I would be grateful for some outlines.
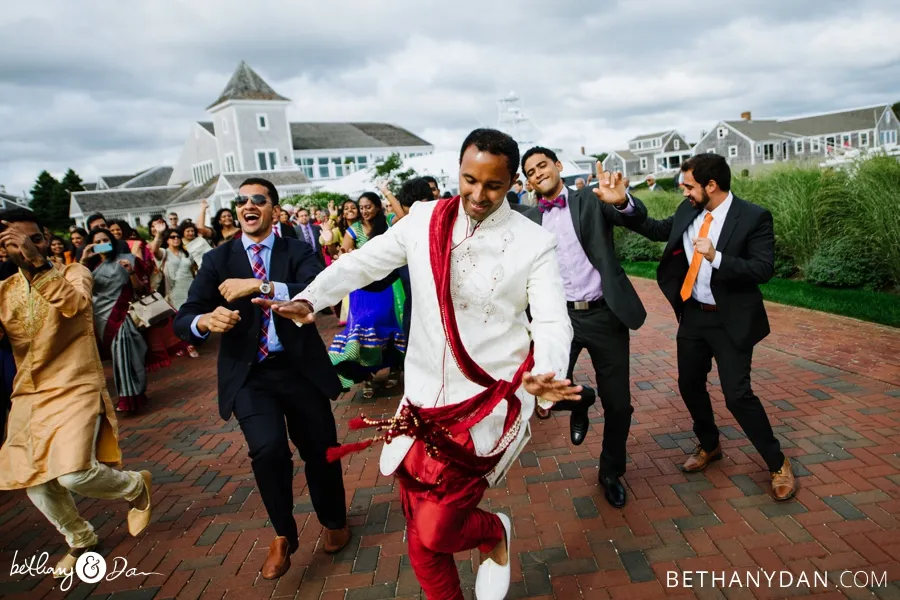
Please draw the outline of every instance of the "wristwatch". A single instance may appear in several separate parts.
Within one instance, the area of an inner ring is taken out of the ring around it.
[[[268,281],[262,281],[259,287],[260,293],[264,296],[268,297],[272,295],[273,289],[273,285]]]

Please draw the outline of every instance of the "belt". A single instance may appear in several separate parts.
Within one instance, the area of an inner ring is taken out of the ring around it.
[[[599,299],[594,301],[575,301],[577,302],[567,301],[566,304],[568,309],[573,310],[579,311],[584,310],[588,310],[602,307],[606,302],[604,298]]]
[[[702,303],[693,299],[691,299],[702,311],[707,312],[718,312],[719,310],[718,306],[714,304],[708,304]]]

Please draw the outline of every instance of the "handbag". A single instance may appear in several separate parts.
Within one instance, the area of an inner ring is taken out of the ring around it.
[[[141,329],[145,329],[164,321],[176,314],[175,308],[157,291],[154,291],[149,294],[131,303],[128,310],[128,314],[136,326]]]

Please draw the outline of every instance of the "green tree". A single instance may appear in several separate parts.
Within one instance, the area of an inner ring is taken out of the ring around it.
[[[34,212],[36,217],[43,222],[49,227],[53,226],[52,219],[54,207],[59,201],[60,182],[55,179],[50,173],[45,170],[40,173],[31,191],[32,198],[31,207]]]
[[[403,163],[398,153],[392,153],[389,157],[376,164],[374,172],[376,179],[382,179],[387,181],[387,184],[392,193],[398,194],[400,189],[405,182],[418,177],[417,172],[411,168],[401,171]]]
[[[900,102],[899,102],[892,104],[892,107],[894,114],[900,116]]]
[[[70,198],[72,192],[84,191],[83,182],[79,175],[70,168],[66,173],[60,183],[53,208],[52,218],[54,223],[60,226],[64,227],[69,225],[71,220],[69,216]]]
[[[347,195],[324,191],[317,191],[310,194],[295,195],[283,201],[282,204],[288,203],[298,207],[302,207],[313,210],[318,209],[326,210],[329,202],[333,202],[336,208],[340,206],[342,202],[348,199]]]

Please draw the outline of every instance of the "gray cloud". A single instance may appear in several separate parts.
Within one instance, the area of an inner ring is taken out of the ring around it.
[[[383,120],[406,126],[440,146],[454,149],[470,127],[496,124],[496,99],[515,89],[549,145],[595,150],[614,149],[636,134],[675,126],[693,140],[721,118],[735,118],[746,109],[758,117],[796,114],[900,100],[900,51],[890,33],[900,27],[900,6],[890,0],[763,0],[744,4],[705,0],[677,4],[664,0],[635,0],[599,4],[579,0],[422,2],[414,0],[374,1],[346,0],[340,4],[212,1],[127,3],[110,0],[41,0],[6,6],[0,16],[4,50],[0,55],[0,181],[13,191],[29,188],[42,168],[59,175],[70,166],[88,179],[103,173],[125,173],[176,160],[192,121],[206,118],[205,107],[217,96],[240,59],[248,61],[274,88],[294,101],[289,113],[293,120]]]

